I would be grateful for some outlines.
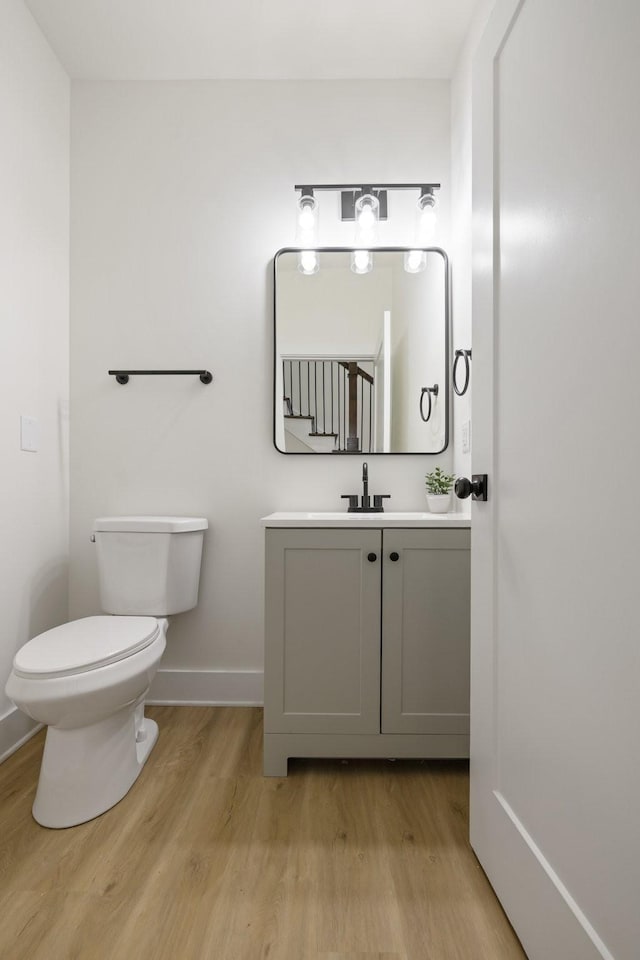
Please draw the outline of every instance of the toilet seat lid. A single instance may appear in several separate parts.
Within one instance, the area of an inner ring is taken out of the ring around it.
[[[159,636],[160,629],[156,618],[141,616],[95,616],[69,622],[40,634],[25,644],[14,656],[14,672],[19,676],[35,678],[58,677],[87,672],[129,657],[151,644]]]

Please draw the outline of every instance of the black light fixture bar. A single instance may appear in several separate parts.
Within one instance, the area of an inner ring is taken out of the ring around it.
[[[403,183],[397,184],[377,183],[373,183],[369,181],[363,181],[356,184],[313,184],[295,185],[293,189],[305,191],[313,190],[324,191],[361,190],[365,187],[375,190],[431,190],[440,189],[441,183]]]
[[[124,385],[128,383],[130,376],[165,375],[173,376],[176,375],[197,375],[202,383],[207,385],[211,383],[213,379],[212,374],[207,370],[109,370],[107,375],[115,376],[118,383]]]

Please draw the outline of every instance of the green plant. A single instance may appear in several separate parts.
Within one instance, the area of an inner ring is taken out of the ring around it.
[[[425,479],[426,490],[429,495],[446,495],[450,493],[455,479],[455,475],[449,475],[443,472],[440,467],[436,467],[432,472],[426,474]]]

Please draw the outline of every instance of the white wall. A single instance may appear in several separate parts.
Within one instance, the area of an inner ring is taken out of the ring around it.
[[[472,267],[472,64],[474,54],[495,0],[479,0],[478,7],[455,71],[451,86],[451,220],[452,236],[451,249],[452,271],[453,351],[472,347],[471,287]],[[462,448],[462,423],[471,419],[473,370],[469,389],[462,398],[452,393],[454,427],[453,438],[453,468],[456,476],[471,476],[471,452],[465,453]],[[464,367],[461,360],[458,371],[458,381],[461,387],[464,380]],[[457,501],[459,509],[468,511],[468,502]]]
[[[93,518],[101,514],[139,512],[202,514],[209,518],[198,609],[173,620],[163,666],[191,670],[261,670],[263,653],[263,534],[257,518],[278,509],[335,509],[341,506],[340,494],[359,490],[362,458],[285,457],[272,445],[272,256],[278,248],[294,243],[294,182],[441,181],[439,242],[446,247],[449,239],[450,103],[448,82],[236,82],[168,83],[74,83],[72,115],[72,256],[71,431],[72,435],[71,612],[75,617],[98,611],[94,547],[88,542]],[[438,462],[450,467],[451,457],[412,456],[371,458],[370,489],[391,494],[394,509],[424,509],[424,473]],[[196,379],[137,378],[121,388],[106,372],[117,365],[153,368],[205,366],[212,370],[215,382],[207,388]],[[321,212],[320,244],[350,242],[352,228],[335,223],[329,194]],[[380,243],[401,243],[409,239],[393,217],[381,230]]]
[[[0,516],[0,608],[3,617],[0,638],[0,715],[10,727],[13,709],[3,692],[15,651],[34,635],[67,619],[68,520],[68,458],[67,435],[68,383],[69,189],[69,81],[21,0],[6,0],[0,6],[0,286],[0,356],[3,360],[0,381],[0,497],[3,507]],[[20,414],[36,417],[40,425],[40,448],[36,454],[20,451]],[[10,744],[0,733],[0,754]]]

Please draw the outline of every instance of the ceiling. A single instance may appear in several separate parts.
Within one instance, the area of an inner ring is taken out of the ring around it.
[[[25,0],[67,72],[74,78],[109,79],[363,79],[450,78],[479,0],[321,0],[315,4],[306,0]]]

